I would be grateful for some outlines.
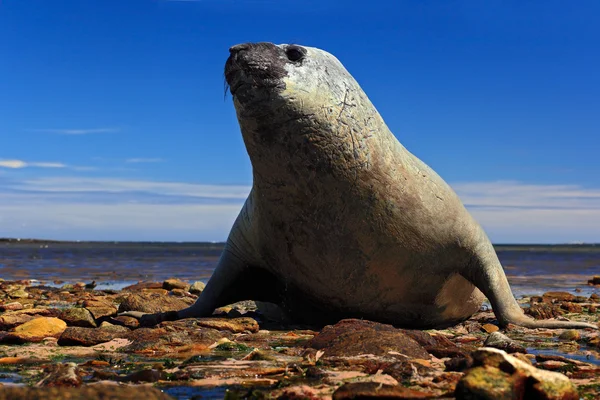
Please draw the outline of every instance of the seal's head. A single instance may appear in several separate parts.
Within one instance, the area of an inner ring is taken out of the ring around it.
[[[225,67],[225,77],[237,105],[247,107],[262,101],[271,101],[280,96],[288,98],[292,97],[295,84],[301,84],[304,93],[317,90],[319,85],[327,75],[336,76],[349,75],[340,62],[330,54],[319,49],[296,45],[281,44],[277,45],[268,42],[239,44],[230,48],[230,54]]]
[[[230,47],[230,54],[225,67],[225,78],[230,88],[245,144],[255,167],[268,161],[278,162],[273,155],[274,151],[287,154],[301,152],[310,153],[313,164],[320,163],[323,152],[314,148],[318,140],[323,147],[336,148],[336,152],[326,152],[326,157],[337,157],[342,150],[352,149],[349,156],[356,159],[361,148],[361,136],[376,130],[373,122],[379,120],[379,115],[358,84],[336,57],[325,51],[316,48],[297,45],[262,43],[246,43]]]

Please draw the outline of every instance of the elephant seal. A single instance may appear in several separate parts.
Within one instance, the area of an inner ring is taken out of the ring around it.
[[[294,45],[277,45],[269,43],[247,43],[231,47],[225,70],[225,77],[231,92],[244,142],[253,167],[253,187],[231,230],[216,270],[195,304],[180,311],[142,316],[142,325],[182,318],[210,316],[215,308],[241,300],[265,301],[279,304],[297,321],[319,324],[334,322],[342,318],[358,317],[406,328],[444,328],[466,320],[479,310],[484,298],[488,298],[501,326],[511,323],[531,328],[598,328],[591,324],[571,321],[535,320],[525,316],[515,299],[493,246],[481,226],[474,220],[450,186],[430,168],[401,145],[355,80],[334,56],[320,49]]]

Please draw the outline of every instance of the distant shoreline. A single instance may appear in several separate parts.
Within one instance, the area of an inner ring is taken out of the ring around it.
[[[48,239],[26,238],[0,238],[0,244],[5,243],[34,244],[106,244],[110,243],[137,244],[142,244],[146,243],[151,244],[182,244],[213,245],[223,245],[226,243],[217,241],[213,242],[193,241],[143,241],[95,240],[84,240],[80,241],[76,240],[56,240]],[[494,247],[500,247],[504,248],[509,247],[514,247],[523,248],[525,247],[534,248],[555,247],[553,248],[562,247],[575,248],[579,247],[583,248],[590,247],[600,247],[600,243],[581,243],[558,243],[550,244],[528,243],[493,243]]]

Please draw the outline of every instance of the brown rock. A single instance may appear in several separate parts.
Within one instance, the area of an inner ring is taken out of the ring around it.
[[[555,318],[562,315],[567,312],[561,308],[560,305],[552,304],[542,303],[540,304],[535,304],[528,308],[525,308],[525,313],[531,316],[536,319],[546,319]]]
[[[509,353],[526,353],[525,347],[513,340],[508,337],[500,332],[497,331],[490,334],[486,340],[484,346],[503,350]]]
[[[259,331],[259,325],[253,318],[245,317],[228,319],[224,318],[201,318],[197,319],[197,324],[203,327],[212,328],[220,331],[225,330],[236,333],[251,332],[255,333]]]
[[[68,326],[89,327],[97,327],[96,323],[90,311],[84,308],[73,307],[62,311],[59,315],[59,318],[66,322]]]
[[[329,325],[323,328],[320,333],[307,343],[307,347],[319,350],[323,350],[326,356],[350,356],[363,354],[386,355],[391,352],[396,352],[413,358],[430,359],[429,355],[419,343],[399,329],[394,328],[393,326],[364,320],[350,319],[345,319],[334,325]]]
[[[225,337],[232,338],[233,334],[212,329],[200,327],[194,319],[188,319],[159,324],[159,328],[140,328],[130,332],[127,336],[127,339],[132,342],[121,350],[124,352],[143,353],[166,352],[171,352],[185,349],[197,351],[208,351],[210,346],[219,340]]]
[[[124,297],[119,307],[119,312],[134,311],[139,311],[149,313],[154,313],[172,311],[177,311],[187,307],[195,301],[189,298],[183,298],[157,294],[155,293],[134,293]]]
[[[62,346],[84,346],[88,347],[107,342],[117,338],[125,338],[129,335],[130,331],[129,329],[121,326],[114,326],[109,328],[95,328],[73,327],[69,327],[63,332],[58,341],[58,344]]]
[[[132,329],[138,328],[140,324],[138,319],[132,317],[124,316],[119,316],[112,319],[111,322],[116,325],[120,325],[125,326]]]
[[[596,303],[600,302],[600,295],[596,294],[598,293],[594,293],[590,296],[589,300],[592,302]]]
[[[583,307],[579,304],[574,303],[570,302],[563,302],[560,307],[570,313],[582,313],[583,311]]]
[[[473,353],[474,367],[467,372],[458,384],[455,391],[456,399],[536,399],[579,400],[579,395],[575,386],[565,375],[555,372],[540,370],[512,356],[501,350],[484,347]]]
[[[581,334],[578,330],[570,329],[571,330],[566,330],[562,332],[559,336],[560,341],[561,340],[570,341],[575,341],[580,339],[581,338]]]
[[[41,342],[44,338],[51,337],[59,337],[67,327],[66,323],[58,318],[48,317],[39,317],[34,319],[16,327],[10,334],[14,340],[21,342]]]
[[[0,400],[15,400],[19,399],[36,400],[77,400],[100,399],[123,400],[137,399],[152,400],[171,400],[174,398],[157,389],[149,386],[133,386],[109,384],[97,384],[76,388],[54,387],[29,387],[25,386],[19,387],[3,387],[0,391]]]
[[[413,339],[422,346],[424,347],[427,352],[439,358],[452,357],[465,357],[471,350],[465,347],[459,347],[443,335],[440,334],[432,335],[426,332],[418,330],[400,330],[405,334]]]
[[[45,372],[47,375],[42,381],[38,382],[37,386],[48,387],[77,387],[81,386],[83,382],[82,378],[83,372],[78,369],[76,363],[67,363],[63,364],[56,364],[49,366]]]
[[[8,303],[0,305],[0,311],[4,312],[7,311],[12,311],[21,310],[24,308],[23,304],[22,304],[18,302],[10,302],[12,303]]]
[[[189,289],[189,292],[195,294],[199,294],[204,290],[205,286],[205,284],[201,281],[197,281],[193,283]]]
[[[405,387],[382,384],[374,382],[360,382],[358,383],[347,383],[338,388],[332,395],[333,400],[368,399],[375,399],[379,398],[384,399],[428,399],[440,397],[437,394],[410,389]]]
[[[83,303],[83,307],[87,309],[91,313],[93,317],[97,320],[104,317],[108,317],[116,315],[117,309],[112,302],[105,300],[92,299],[94,300],[87,300]]]
[[[547,292],[543,294],[543,298],[549,299],[553,301],[572,301],[574,300],[576,296],[570,293],[566,292],[555,291],[553,292]]]
[[[0,330],[5,331],[11,330],[11,329],[26,322],[41,316],[52,316],[52,312],[50,310],[42,308],[29,308],[31,309],[26,309],[14,311],[9,311],[0,316]]]
[[[187,290],[191,286],[187,283],[177,279],[168,279],[163,282],[162,288],[167,290],[180,289]]]
[[[166,296],[169,294],[169,291],[165,289],[161,288],[145,288],[141,290],[143,292],[141,293],[156,294]]]
[[[499,329],[499,327],[495,325],[491,324],[485,324],[481,326],[483,330],[488,333],[492,333],[498,331]]]
[[[138,283],[123,288],[123,291],[128,292],[133,292],[140,291],[143,289],[162,289],[162,283],[158,282],[138,282]]]

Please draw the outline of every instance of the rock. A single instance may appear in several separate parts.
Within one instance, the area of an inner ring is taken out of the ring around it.
[[[217,330],[225,330],[237,333],[250,332],[255,333],[259,331],[259,324],[252,318],[242,317],[240,318],[227,319],[221,318],[198,318],[197,321],[198,326],[216,329]]]
[[[526,349],[521,345],[500,332],[492,332],[488,337],[484,343],[484,346],[503,350],[509,353],[515,353],[517,352],[522,353],[526,353]]]
[[[129,333],[126,337],[131,343],[122,349],[123,352],[143,353],[168,352],[175,352],[179,349],[184,349],[198,351],[208,351],[210,346],[224,337],[232,338],[233,334],[227,331],[225,332],[199,326],[194,319],[185,319],[167,323],[165,322],[161,323],[158,328],[139,328]]]
[[[38,382],[37,386],[48,387],[78,387],[82,385],[83,381],[81,377],[84,373],[78,369],[76,363],[67,363],[63,364],[55,364],[50,366],[45,372],[47,375],[42,381]]]
[[[474,367],[467,371],[456,387],[455,395],[457,400],[474,399],[542,399],[565,400],[579,400],[579,395],[575,386],[565,375],[555,372],[540,370],[498,349],[483,347],[473,353]]]
[[[140,291],[143,289],[162,289],[162,283],[158,282],[138,282],[138,283],[123,288],[124,293],[125,292],[133,292]]]
[[[180,297],[184,297],[187,296],[187,291],[183,289],[173,289],[168,293],[174,296]]]
[[[548,299],[554,302],[555,301],[572,301],[574,300],[576,296],[570,293],[566,292],[555,291],[553,292],[547,292],[543,294],[543,299]]]
[[[199,294],[204,290],[205,286],[205,284],[201,281],[196,281],[190,286],[189,291],[191,293],[195,294]]]
[[[592,279],[588,280],[588,284],[593,285],[600,285],[600,276],[594,276]]]
[[[125,400],[135,399],[154,400],[171,400],[174,398],[150,386],[134,386],[110,384],[96,384],[92,385],[82,386],[78,388],[52,387],[34,387],[20,386],[22,387],[10,386],[3,387],[0,391],[0,400],[14,400],[19,399],[42,400],[75,400],[98,399]]]
[[[66,322],[68,326],[85,327],[95,327],[97,326],[93,316],[89,310],[84,308],[73,307],[63,311],[59,314],[59,318]]]
[[[123,299],[119,307],[119,312],[134,311],[139,311],[148,313],[152,313],[172,311],[177,311],[187,307],[195,301],[189,298],[182,298],[152,293],[135,293],[127,296]]]
[[[64,331],[67,327],[67,324],[63,321],[57,318],[49,317],[38,317],[21,325],[17,326],[11,334],[15,340],[22,342],[40,342],[45,338],[50,337],[54,337],[58,338]]]
[[[431,366],[427,366],[418,362],[412,361],[399,361],[387,366],[383,367],[383,373],[388,375],[401,382],[427,375],[435,371]],[[376,366],[375,370],[369,371],[367,372],[377,373],[377,370],[381,369],[381,366]],[[454,360],[458,358],[453,358],[449,360]]]
[[[119,316],[112,319],[111,318],[112,323],[116,325],[120,325],[133,329],[139,327],[139,320],[135,318],[126,316]]]
[[[23,289],[18,289],[8,293],[8,294],[10,298],[16,299],[29,298],[29,293]]]
[[[0,316],[0,330],[5,331],[11,330],[15,327],[33,319],[42,316],[54,316],[52,311],[42,308],[29,308],[31,309],[26,309],[14,311],[10,311],[6,312]]]
[[[596,294],[598,293],[594,293],[590,296],[589,300],[594,303],[599,303],[600,301],[600,295]]]
[[[116,315],[117,309],[112,302],[103,300],[92,299],[94,300],[87,300],[83,303],[83,307],[87,309],[91,313],[95,320],[97,320],[104,317],[108,317]]]
[[[124,377],[119,378],[119,381],[124,382],[132,383],[149,382],[157,382],[166,378],[166,372],[154,369],[146,369],[144,370],[136,371]]]
[[[563,302],[560,307],[570,313],[582,313],[583,311],[583,307],[582,305],[571,302]]]
[[[390,325],[355,319],[344,319],[336,324],[326,326],[311,340],[307,343],[306,347],[324,351],[325,356],[351,356],[364,354],[387,355],[392,352],[415,358],[426,359],[430,358],[429,354],[417,341]]]
[[[130,331],[128,328],[120,326],[113,326],[109,328],[105,327],[101,328],[68,327],[59,338],[58,343],[61,346],[84,346],[88,347],[107,342],[117,338],[125,338],[129,335]]]
[[[562,332],[559,336],[560,341],[561,340],[570,341],[575,341],[580,339],[581,338],[581,334],[578,330],[570,329],[571,330],[566,330]]]
[[[439,396],[433,393],[429,393],[415,390],[401,386],[382,384],[375,382],[359,382],[357,383],[347,383],[338,388],[332,395],[333,400],[368,399],[427,399],[438,398]]]
[[[442,334],[432,334],[419,330],[400,330],[405,334],[413,339],[422,346],[424,347],[427,352],[439,358],[452,357],[465,357],[471,350],[466,347],[459,347]]]
[[[9,311],[14,311],[21,310],[24,308],[23,304],[22,304],[18,302],[13,302],[9,303],[0,305],[0,311],[4,312]]]
[[[189,284],[180,280],[176,279],[168,279],[163,282],[162,288],[166,290],[180,289],[187,290],[190,286]]]
[[[562,315],[566,313],[559,305],[555,304],[542,303],[540,304],[536,304],[524,309],[525,313],[531,316],[536,319],[546,319],[555,318]]]
[[[589,305],[588,308],[588,313],[593,314],[597,312],[597,307],[593,305]]]
[[[483,330],[488,333],[492,333],[498,331],[499,329],[499,327],[495,325],[491,324],[485,324],[481,326]]]

